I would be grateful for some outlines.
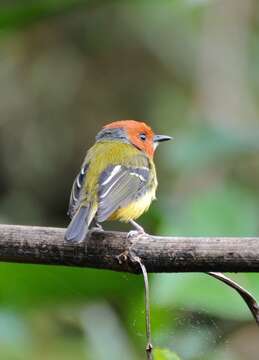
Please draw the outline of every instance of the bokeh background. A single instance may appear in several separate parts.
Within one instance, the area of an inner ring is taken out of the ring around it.
[[[259,233],[259,5],[257,0],[240,0],[102,1],[72,0],[0,1],[0,223],[65,227],[68,223],[66,213],[71,185],[88,147],[93,144],[95,135],[106,122],[121,119],[146,120],[157,132],[174,136],[176,141],[159,146],[156,156],[159,178],[158,200],[140,221],[149,233],[165,235],[198,235],[253,236]],[[1,263],[0,271],[0,358],[9,360],[68,360],[139,360],[144,358],[145,337],[142,277],[104,271],[45,266],[7,264]],[[258,360],[258,330],[244,304],[232,290],[203,274],[157,274],[151,276],[152,325],[155,348],[168,349],[155,353],[158,360],[177,359],[175,353],[183,360]],[[259,298],[259,274],[240,274],[232,276]],[[106,228],[129,229],[119,224],[107,224]]]

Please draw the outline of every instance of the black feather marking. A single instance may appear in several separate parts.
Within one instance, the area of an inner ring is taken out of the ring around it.
[[[142,195],[149,188],[147,186],[150,174],[149,168],[144,166],[142,167],[130,167],[115,165],[111,165],[101,174],[100,178],[98,196],[99,201],[98,205],[97,220],[100,222],[104,221],[108,218],[119,208],[125,206]]]
[[[71,218],[73,217],[78,208],[80,204],[80,199],[81,191],[85,178],[89,164],[84,164],[81,169],[74,181],[71,192],[69,205],[68,214]]]

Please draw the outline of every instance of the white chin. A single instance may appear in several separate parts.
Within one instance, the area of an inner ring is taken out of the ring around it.
[[[153,144],[155,151],[158,146],[160,144],[158,142],[154,142],[154,146]]]

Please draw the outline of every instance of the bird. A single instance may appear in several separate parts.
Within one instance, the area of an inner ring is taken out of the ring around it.
[[[94,226],[102,229],[100,223],[109,220],[113,221],[117,220],[131,224],[139,233],[145,233],[143,228],[135,220],[148,210],[152,201],[156,198],[156,192],[158,184],[155,165],[153,159],[155,151],[159,143],[172,139],[172,136],[156,135],[151,128],[145,122],[133,120],[118,120],[105,125],[97,134],[95,144],[88,150],[80,170],[74,181],[71,192],[68,211],[71,221],[65,232],[65,242],[81,242],[85,239],[89,229]]]

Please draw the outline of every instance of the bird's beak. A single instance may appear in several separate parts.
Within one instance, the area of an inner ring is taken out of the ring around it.
[[[155,143],[159,143],[165,141],[172,140],[173,138],[169,136],[163,135],[155,135],[154,137],[154,141]]]

